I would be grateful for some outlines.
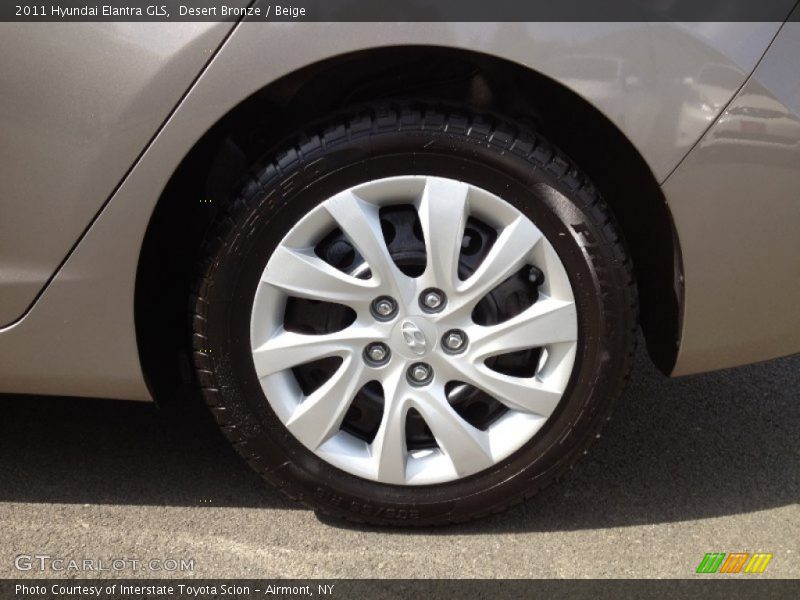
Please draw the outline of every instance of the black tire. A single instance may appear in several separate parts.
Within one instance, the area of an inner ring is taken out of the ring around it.
[[[571,160],[538,135],[505,120],[446,109],[387,104],[360,110],[323,124],[267,162],[257,166],[208,239],[193,301],[194,360],[203,395],[227,438],[255,470],[289,496],[332,516],[380,525],[435,525],[468,520],[502,510],[532,496],[570,468],[598,435],[631,370],[637,320],[637,300],[631,265],[614,219],[595,188]],[[274,415],[257,381],[250,354],[249,321],[255,286],[271,252],[292,225],[318,203],[347,187],[378,177],[406,174],[438,175],[466,181],[498,194],[529,216],[553,244],[569,274],[578,311],[579,348],[572,376],[560,405],[540,431],[518,451],[493,467],[461,480],[431,486],[393,486],[359,478],[332,467],[301,445]]]

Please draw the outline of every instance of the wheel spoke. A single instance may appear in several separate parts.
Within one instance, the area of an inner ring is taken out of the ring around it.
[[[471,340],[473,357],[477,359],[562,342],[569,342],[577,340],[577,317],[575,303],[544,297],[530,307],[514,317],[496,325],[473,328],[474,332]]]
[[[333,267],[318,257],[311,251],[291,249],[281,245],[276,250],[267,268],[263,273],[262,280],[295,296],[310,299],[341,303],[350,306],[366,305],[375,294],[376,283],[370,280],[362,280],[349,275]]]
[[[361,346],[375,335],[367,328],[352,326],[342,331],[323,335],[301,334],[287,331],[282,328],[261,346],[253,350],[253,356],[256,373],[259,378],[299,365],[334,356],[344,357],[348,355],[358,356]]]
[[[413,289],[413,282],[400,271],[393,261],[386,245],[380,223],[378,207],[361,199],[352,192],[348,191],[339,194],[328,201],[324,206],[369,266],[376,285],[381,287],[388,294],[399,298],[408,299]]]
[[[514,377],[494,371],[483,365],[474,365],[462,371],[464,381],[483,391],[510,409],[546,417],[552,413],[562,396],[561,392],[548,389],[544,384],[535,377],[528,378]]]
[[[319,388],[302,401],[285,425],[308,448],[315,450],[338,431],[346,413],[359,389],[366,383],[365,368],[359,357],[349,356],[332,376]]]
[[[542,238],[541,232],[526,218],[520,216],[505,228],[500,234],[487,255],[473,275],[460,284],[458,292],[461,297],[461,304],[467,304],[472,305],[481,299],[489,292],[521,268],[527,261],[532,250]]]
[[[420,413],[430,429],[440,448],[449,458],[457,475],[463,475],[487,468],[493,464],[487,435],[464,420],[450,405],[441,386],[432,386],[419,391],[414,399],[414,406]]]
[[[409,390],[402,371],[398,369],[383,380],[384,400],[384,408],[381,423],[374,439],[370,446],[370,450],[376,465],[376,474],[378,479],[387,483],[404,484],[406,480],[406,469],[407,455],[405,426],[408,409]]]
[[[428,178],[423,194],[418,204],[418,213],[425,243],[427,259],[426,271],[423,275],[425,282],[421,286],[436,286],[450,293],[458,280],[457,272],[462,240],[468,212],[467,198],[469,186],[461,182],[436,178]]]

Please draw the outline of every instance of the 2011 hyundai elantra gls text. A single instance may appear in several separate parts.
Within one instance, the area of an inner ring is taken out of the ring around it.
[[[225,436],[254,469],[288,495],[330,515],[369,523],[429,525],[473,519],[523,501],[564,474],[598,437],[630,373],[638,329],[656,366],[672,377],[739,365],[800,352],[800,22],[781,22],[668,23],[231,23],[2,23],[0,31],[0,392],[171,402],[187,388],[206,401]]]

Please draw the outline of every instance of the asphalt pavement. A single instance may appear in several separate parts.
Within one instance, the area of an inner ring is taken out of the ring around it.
[[[37,576],[216,577],[691,577],[706,552],[768,552],[774,555],[762,577],[800,577],[800,355],[727,371],[670,380],[659,374],[640,351],[634,376],[602,438],[568,477],[525,504],[497,516],[467,525],[430,530],[391,530],[354,526],[320,517],[268,487],[229,449],[202,407],[162,410],[140,403],[16,396],[0,396],[0,577]],[[124,570],[44,572],[14,568],[19,555],[96,561],[127,560]],[[170,560],[185,561],[186,571],[166,572]]]

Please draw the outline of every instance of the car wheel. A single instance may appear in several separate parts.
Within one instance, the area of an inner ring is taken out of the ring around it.
[[[207,242],[194,297],[194,360],[203,394],[227,437],[255,470],[288,495],[330,515],[369,523],[430,525],[467,520],[503,509],[537,492],[572,466],[596,437],[628,375],[634,350],[637,304],[631,266],[612,215],[593,186],[571,160],[540,136],[511,121],[456,110],[385,104],[327,120],[255,168]]]

